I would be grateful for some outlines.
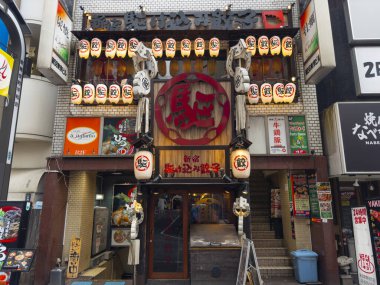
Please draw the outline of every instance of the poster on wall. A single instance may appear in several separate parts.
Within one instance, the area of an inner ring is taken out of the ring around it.
[[[311,218],[313,222],[321,222],[321,218],[319,204],[317,189],[316,180],[316,174],[314,173],[312,174],[308,174],[307,176],[307,180],[309,192],[310,206],[310,212]]]
[[[356,207],[352,209],[352,215],[355,246],[357,263],[358,271],[359,284],[373,285],[377,285],[377,279],[375,267],[370,233],[369,224],[366,207]]]
[[[64,148],[64,155],[74,155],[78,156],[85,155],[97,155],[99,152],[99,148],[100,118],[67,118],[66,128],[66,132]]]
[[[368,200],[366,204],[368,213],[371,239],[374,252],[375,256],[374,256],[376,272],[377,272],[377,277],[380,281],[380,199],[370,199],[372,200]]]
[[[106,250],[107,248],[107,244],[108,240],[107,239],[109,228],[109,222],[110,224],[109,215],[109,209],[105,207],[95,207],[94,212],[93,232],[92,237],[92,241],[91,256],[94,256]]]
[[[30,271],[34,257],[35,253],[35,249],[9,249],[8,254],[5,261],[2,269],[13,271],[28,272]]]
[[[126,247],[131,245],[131,229],[129,228],[113,228],[111,234],[111,246],[114,247]]]
[[[126,208],[130,206],[133,202],[137,195],[137,186],[132,184],[121,184],[117,185],[114,185],[113,208],[112,216],[111,225],[114,226],[126,227],[131,225],[131,221],[126,210]]]
[[[305,116],[289,116],[288,119],[289,139],[290,149],[290,153],[293,154],[308,154],[309,152],[308,141],[306,126]]]
[[[308,187],[306,174],[294,174],[291,176],[292,186],[293,202],[293,206],[294,216],[299,217],[309,217],[310,215],[310,207]]]
[[[285,127],[285,117],[283,116],[268,116],[268,128],[269,140],[270,154],[288,154],[287,145],[287,137]]]
[[[135,153],[135,149],[132,143],[137,139],[137,135],[135,131],[136,118],[116,118],[104,118],[103,133],[102,150],[102,154],[109,155],[131,155]]]
[[[13,57],[0,48],[0,65],[1,69],[0,84],[0,96],[8,97],[9,88],[12,74],[14,60]]]
[[[320,215],[321,219],[333,219],[332,202],[332,198],[330,182],[317,182],[317,190],[319,205],[320,211]]]

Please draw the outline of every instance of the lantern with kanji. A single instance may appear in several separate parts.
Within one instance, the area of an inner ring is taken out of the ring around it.
[[[264,104],[268,104],[271,103],[272,99],[272,88],[271,84],[267,83],[263,83],[261,86],[260,91],[261,96],[261,100]]]
[[[165,51],[166,57],[170,58],[174,58],[176,50],[176,41],[172,38],[168,38],[166,42],[166,46]]]
[[[152,41],[152,51],[155,58],[161,58],[163,54],[163,46],[162,41],[158,38],[154,38]]]
[[[109,88],[109,101],[112,103],[117,104],[120,100],[120,86],[117,84],[111,84]]]
[[[91,56],[97,58],[99,58],[101,54],[102,47],[102,43],[100,39],[96,38],[93,38],[91,41]]]
[[[96,86],[96,97],[95,99],[98,104],[104,104],[106,102],[107,98],[107,87],[106,85],[101,83]]]
[[[282,54],[284,57],[293,55],[292,54],[293,44],[292,38],[288,36],[287,36],[282,39]]]
[[[122,86],[122,99],[124,104],[132,104],[133,100],[133,87],[131,85],[127,84],[126,84]]]
[[[71,86],[71,102],[74,104],[81,104],[82,98],[82,86],[80,84],[76,83]]]
[[[116,54],[117,46],[116,41],[112,39],[108,39],[110,40],[107,40],[106,45],[105,55],[107,59],[108,58],[113,59],[114,58]]]
[[[239,148],[234,150],[233,150],[230,157],[231,161],[232,173],[235,178],[240,179],[244,179],[249,178],[251,168],[250,155],[247,149]]]
[[[210,39],[209,44],[209,52],[211,57],[218,57],[220,49],[220,42],[218,38],[214,37]]]
[[[92,104],[94,102],[95,98],[95,86],[93,84],[89,83],[88,83],[84,85],[83,92],[83,102],[87,104]]]
[[[117,47],[116,54],[118,58],[125,58],[127,53],[128,45],[128,44],[127,40],[123,38],[119,38],[117,42]]]
[[[88,59],[90,54],[90,42],[88,40],[82,39],[79,43],[79,57],[84,59]]]
[[[284,100],[285,103],[292,103],[295,97],[296,91],[296,86],[295,84],[290,82],[291,83],[289,83],[285,85]]]
[[[258,40],[258,44],[259,54],[262,55],[267,55],[269,51],[269,40],[267,36],[260,36]]]
[[[197,57],[205,55],[204,54],[205,46],[205,42],[203,38],[196,38],[194,42],[194,50]]]
[[[273,99],[274,103],[280,103],[284,102],[284,84],[280,83],[277,83],[273,85]]]
[[[271,55],[279,55],[281,51],[281,41],[280,37],[276,36],[272,36],[270,39],[270,49]]]
[[[182,57],[189,57],[191,52],[191,41],[188,39],[183,39],[181,42],[181,53]]]
[[[253,36],[248,36],[246,39],[247,51],[251,53],[252,56],[254,56],[256,52],[257,47],[256,46],[256,38]]]
[[[134,156],[134,173],[137,180],[147,180],[151,178],[153,169],[153,153],[147,150],[139,150]]]
[[[135,38],[131,38],[130,40],[129,38],[128,52],[128,56],[132,58],[135,54],[136,50],[137,52],[137,47],[139,43],[139,41]]]
[[[257,104],[259,101],[259,88],[257,84],[251,84],[248,91],[248,100],[249,104]]]

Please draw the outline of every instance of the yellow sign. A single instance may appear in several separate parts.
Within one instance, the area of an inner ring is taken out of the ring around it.
[[[14,60],[10,55],[1,49],[0,50],[0,96],[3,96],[8,97],[9,88],[12,72]]]
[[[69,257],[67,274],[67,278],[77,278],[78,276],[80,256],[81,244],[81,239],[79,238],[72,238],[71,241],[69,253]]]

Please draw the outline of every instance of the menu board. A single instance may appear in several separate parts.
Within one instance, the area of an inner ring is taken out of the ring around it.
[[[308,154],[309,152],[308,143],[308,139],[306,127],[305,116],[289,116],[288,118],[289,138],[290,150],[291,154]]]
[[[94,212],[93,233],[92,237],[92,241],[91,256],[94,256],[106,250],[107,248],[107,239],[109,227],[110,220],[109,219],[109,209],[105,207],[95,207]]]
[[[292,184],[293,202],[293,206],[294,216],[303,217],[309,217],[310,215],[310,209],[309,194],[308,189],[307,178],[305,174],[301,174],[295,175],[294,173],[291,177]]]
[[[369,226],[371,238],[374,254],[375,265],[377,274],[377,277],[380,281],[380,199],[372,199],[367,201],[367,208],[369,216]]]
[[[137,135],[135,131],[136,119],[134,118],[122,118],[119,117],[115,118],[104,118],[103,134],[102,147],[102,154],[109,155],[131,155],[135,153],[135,149],[132,143],[137,139]]]
[[[8,249],[8,254],[2,268],[4,270],[26,272],[30,271],[31,266],[34,258],[35,253],[35,249]]]
[[[332,196],[331,191],[330,182],[317,182],[317,189],[319,204],[320,211],[320,215],[322,219],[333,219],[332,204]]]
[[[316,182],[316,175],[314,174],[309,174],[307,177],[309,193],[310,202],[310,206],[311,218],[313,222],[320,222],[320,212],[318,196]]]

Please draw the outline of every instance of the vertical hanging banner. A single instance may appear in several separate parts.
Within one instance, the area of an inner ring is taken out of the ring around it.
[[[375,269],[373,252],[372,247],[366,207],[357,207],[352,209],[353,229],[354,233],[355,245],[357,262],[358,272],[359,284],[372,285],[377,285],[377,279]]]
[[[377,275],[377,277],[380,281],[380,199],[372,199],[367,201],[367,208],[368,212],[371,238],[372,243],[375,256],[374,258],[375,260],[375,264]]]
[[[290,146],[290,153],[293,154],[307,154],[309,153],[308,142],[308,138],[307,134],[305,116],[289,116],[288,118],[288,122]]]
[[[310,206],[311,218],[313,222],[321,222],[321,217],[319,205],[319,204],[316,181],[316,176],[314,173],[312,174],[307,175],[307,179],[309,191]]]
[[[310,210],[309,195],[307,182],[306,175],[304,174],[301,174],[297,175],[292,175],[292,186],[293,202],[293,206],[294,216],[301,217],[309,217],[310,215]]]
[[[268,116],[268,130],[269,136],[270,154],[286,154],[288,153],[287,146],[287,139],[285,127],[285,117],[283,116]]]
[[[1,49],[0,50],[0,96],[3,96],[8,97],[9,88],[12,72],[14,60],[10,55]]]
[[[78,276],[80,256],[81,244],[81,239],[79,238],[73,237],[70,244],[69,257],[67,274],[67,278],[77,278]]]

